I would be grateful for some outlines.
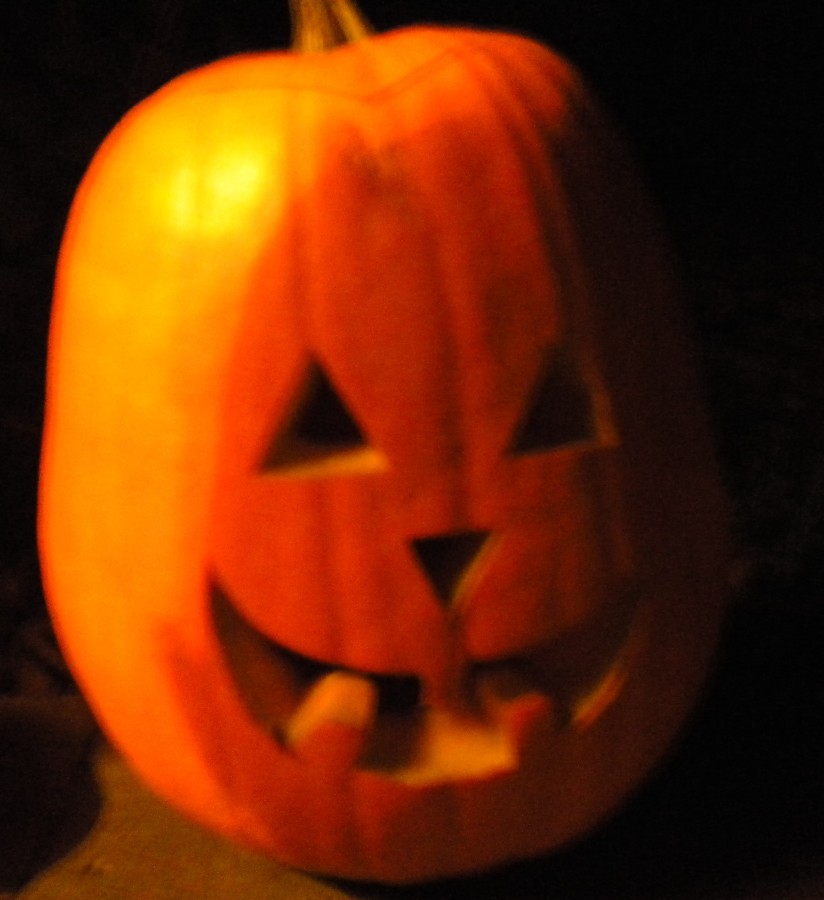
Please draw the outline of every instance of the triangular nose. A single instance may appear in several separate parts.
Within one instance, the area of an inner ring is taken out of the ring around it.
[[[448,608],[457,598],[467,573],[480,554],[491,532],[483,531],[470,531],[436,536],[412,539],[411,544],[419,563],[427,576],[439,601]]]

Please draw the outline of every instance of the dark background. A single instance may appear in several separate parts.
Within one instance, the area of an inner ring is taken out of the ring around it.
[[[671,232],[684,271],[685,299],[735,522],[736,554],[731,566],[733,603],[715,678],[682,750],[623,817],[597,855],[600,874],[593,874],[586,852],[564,857],[555,870],[570,873],[564,897],[675,897],[685,878],[705,887],[693,896],[824,896],[824,743],[822,555],[824,544],[824,270],[820,173],[824,152],[821,129],[822,15],[813,3],[771,0],[684,2],[669,0],[550,0],[513,4],[452,0],[363,0],[362,9],[379,30],[424,21],[501,27],[534,35],[574,60],[632,142]],[[127,11],[101,0],[30,0],[3,4],[0,14],[0,746],[4,741],[3,715],[29,699],[71,698],[71,684],[53,650],[44,618],[34,536],[37,471],[51,285],[60,235],[74,189],[98,143],[129,107],[180,71],[234,52],[284,46],[289,39],[285,0],[142,0]],[[741,886],[741,893],[720,894],[718,885]]]

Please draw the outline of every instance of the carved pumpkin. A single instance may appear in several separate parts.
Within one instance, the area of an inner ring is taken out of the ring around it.
[[[720,612],[723,508],[665,253],[625,155],[568,65],[524,37],[456,29],[414,28],[367,39],[324,53],[247,55],[218,62],[173,81],[128,114],[100,149],[76,196],[60,256],[50,346],[40,522],[45,584],[62,646],[104,727],[146,781],[179,808],[218,831],[294,865],[336,875],[401,882],[466,872],[548,850],[584,832],[617,805],[661,756],[693,703],[711,655]]]

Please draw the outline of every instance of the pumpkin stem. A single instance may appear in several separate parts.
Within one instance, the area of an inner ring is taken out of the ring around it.
[[[289,0],[292,23],[292,49],[299,52],[323,52],[345,44],[364,39],[374,33],[372,27],[360,12],[352,0]]]

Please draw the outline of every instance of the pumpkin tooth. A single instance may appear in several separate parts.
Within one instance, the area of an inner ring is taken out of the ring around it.
[[[554,736],[558,733],[558,721],[556,705],[549,696],[536,692],[521,696],[503,708],[501,717],[506,731],[522,762],[529,759],[534,755],[539,758],[546,755],[546,747],[552,745]]]
[[[558,705],[550,695],[538,689],[520,665],[516,663],[510,665],[495,665],[477,674],[476,693],[483,716],[489,721],[497,724],[522,762],[534,753],[544,753],[553,736],[559,729]]]
[[[364,751],[367,738],[373,728],[377,707],[377,690],[369,679],[351,672],[336,670],[320,678],[309,691],[298,709],[291,717],[285,730],[284,740],[287,747],[302,760],[315,766],[344,770],[353,767]]]
[[[475,674],[476,683],[475,690],[482,705],[487,712],[495,715],[497,711],[510,703],[511,701],[535,690],[534,685],[516,663],[509,664],[504,663],[477,666]]]
[[[558,711],[556,702],[546,693],[537,689],[518,666],[499,666],[482,673],[478,679],[476,691],[484,714],[490,721],[500,722],[510,742],[522,758],[529,755],[531,745],[537,742],[545,748],[547,739],[558,729]]]

